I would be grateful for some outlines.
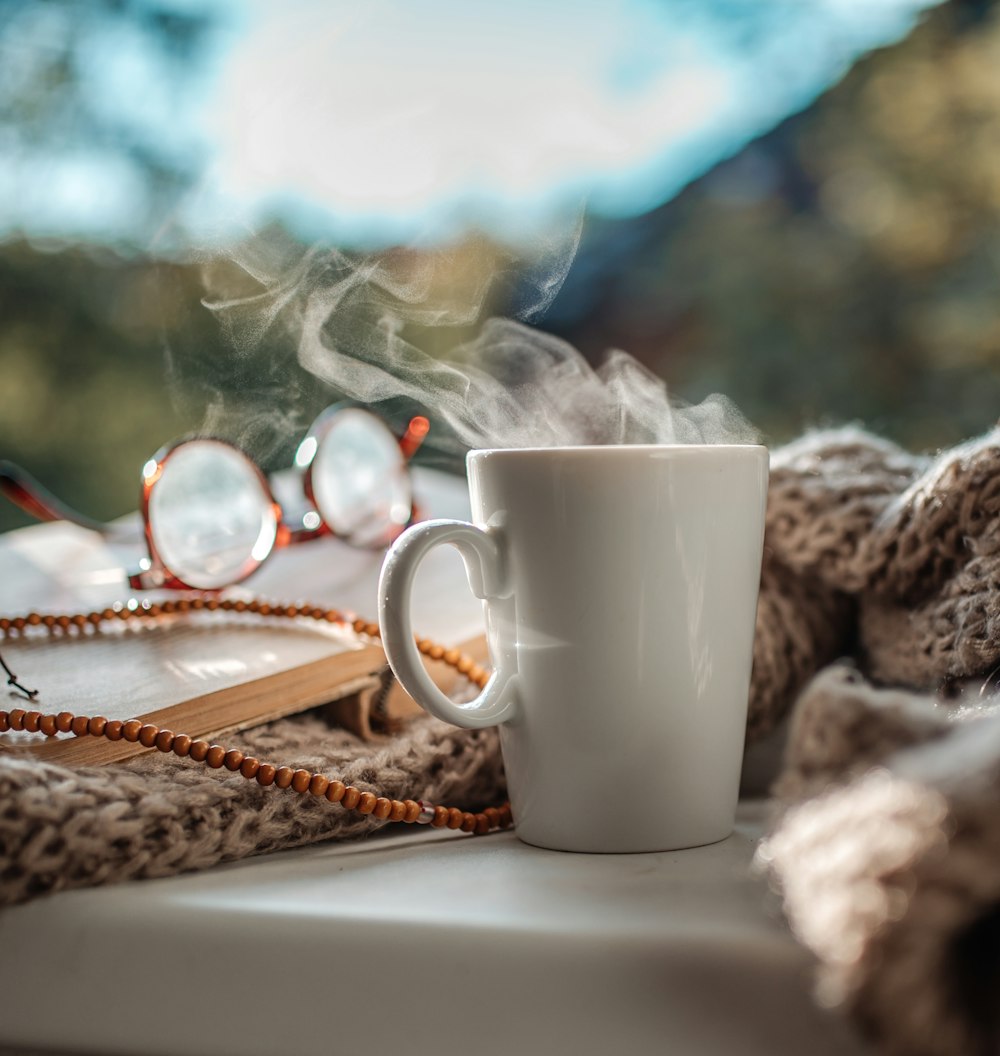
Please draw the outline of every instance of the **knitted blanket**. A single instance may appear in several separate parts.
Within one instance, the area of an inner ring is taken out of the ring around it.
[[[888,1053],[984,1053],[995,1040],[996,942],[1000,919],[1000,722],[979,699],[956,693],[967,679],[984,679],[1000,661],[1000,432],[926,460],[857,430],[814,433],[773,453],[747,741],[771,732],[795,704],[785,770],[777,786],[783,810],[760,858],[781,891],[792,927],[820,960],[822,999],[846,1007]],[[358,837],[383,823],[347,813],[323,800],[261,787],[230,774],[154,753],[117,767],[75,770],[0,756],[0,905],[70,887],[169,874],[320,839]],[[232,745],[260,758],[326,772],[381,794],[480,807],[503,797],[503,776],[495,732],[456,730],[427,718],[384,743],[365,742],[311,713],[244,733]],[[850,654],[858,667],[827,666]]]
[[[880,1051],[897,1056],[976,1056],[1000,1050],[1000,706],[991,681],[1000,660],[1000,430],[980,439],[929,460],[911,458],[895,447],[854,431],[812,435],[774,454],[751,730],[768,728],[798,690],[790,681],[832,654],[853,652],[857,665],[835,665],[818,674],[799,697],[790,722],[784,769],[774,788],[779,807],[774,830],[757,857],[783,896],[785,911],[798,938],[816,954],[820,965],[819,999],[847,1010]],[[775,686],[784,668],[787,691],[763,698],[763,685]],[[787,650],[787,661],[778,656],[761,665],[763,645]],[[788,621],[783,634],[774,625],[778,617]]]

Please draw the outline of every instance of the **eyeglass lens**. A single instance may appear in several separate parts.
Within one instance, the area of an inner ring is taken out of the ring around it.
[[[150,493],[149,521],[153,542],[164,565],[191,587],[211,590],[242,579],[271,551],[278,527],[275,510],[255,468],[238,450],[214,440],[196,440],[175,448],[163,462],[160,476]]]
[[[359,409],[348,408],[337,412],[319,439],[312,465],[312,490],[318,512],[335,534],[357,546],[379,546],[389,543],[409,521],[412,510],[412,497],[408,471],[397,440],[388,427],[372,414]]]

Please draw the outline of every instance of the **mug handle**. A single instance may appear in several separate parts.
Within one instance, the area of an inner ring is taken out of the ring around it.
[[[495,657],[496,669],[480,695],[470,702],[461,704],[452,701],[438,688],[426,670],[416,645],[410,614],[413,578],[420,561],[434,547],[445,544],[454,545],[463,559],[470,588],[475,596],[484,600],[508,597],[502,538],[496,530],[484,530],[466,522],[453,520],[429,520],[414,525],[399,536],[386,555],[379,580],[379,615],[382,641],[389,664],[401,685],[425,710],[445,721],[464,728],[483,728],[511,720],[517,710],[516,675],[511,654]]]

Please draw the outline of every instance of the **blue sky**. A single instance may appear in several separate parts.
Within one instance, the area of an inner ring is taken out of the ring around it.
[[[87,109],[114,133],[88,139],[75,135],[70,118],[44,136],[19,134],[15,108],[0,156],[0,232],[138,245],[153,241],[163,224],[199,240],[223,239],[276,215],[305,234],[368,242],[446,238],[471,225],[515,240],[586,208],[610,216],[636,215],[660,204],[701,173],[815,98],[866,52],[904,36],[932,0],[629,0],[603,3],[506,0],[501,5],[452,0],[292,0],[282,4],[228,0],[145,0],[150,9],[209,14],[215,24],[196,53],[181,64],[135,19],[82,18],[78,5],[27,3],[0,28],[0,97],[14,98],[54,47],[72,48]],[[167,204],[152,201],[134,150],[138,142],[186,171],[185,194]]]

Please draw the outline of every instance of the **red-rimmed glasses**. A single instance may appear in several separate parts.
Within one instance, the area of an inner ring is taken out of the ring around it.
[[[416,517],[408,465],[429,430],[426,417],[413,417],[401,439],[396,437],[379,417],[359,407],[334,405],[318,417],[299,446],[294,461],[306,509],[292,517],[285,512],[266,476],[247,454],[226,440],[193,437],[169,444],[149,459],[142,469],[140,502],[148,555],[128,578],[132,587],[215,590],[245,580],[277,549],[331,533],[351,545],[376,549],[386,547]],[[0,489],[19,506],[42,520],[67,520],[104,533],[110,526],[87,518],[61,503],[18,466],[0,461]]]

